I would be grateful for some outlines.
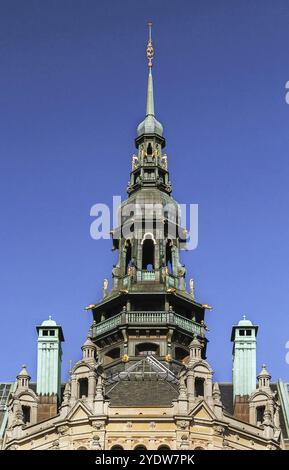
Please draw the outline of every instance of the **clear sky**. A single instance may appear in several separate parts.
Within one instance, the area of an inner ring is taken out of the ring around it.
[[[156,115],[164,126],[174,196],[180,203],[199,203],[199,244],[197,249],[183,254],[182,261],[187,265],[188,277],[195,278],[197,299],[214,307],[207,315],[209,334],[208,359],[215,371],[216,380],[231,380],[231,328],[244,314],[259,326],[258,345],[258,370],[264,361],[275,380],[282,377],[288,381],[285,344],[289,339],[289,220],[288,216],[289,128],[289,107],[285,101],[285,84],[289,78],[289,0],[169,0],[123,1],[75,0],[0,0],[0,211],[1,216],[0,247],[0,311],[1,315],[0,380],[13,380],[24,362],[35,381],[36,367],[36,326],[50,315],[63,327],[65,337],[63,363],[63,379],[67,378],[69,360],[76,361],[81,357],[80,349],[91,322],[90,313],[84,311],[85,305],[100,300],[103,278],[109,277],[116,255],[111,253],[111,241],[93,241],[90,236],[90,207],[99,202],[111,204],[113,195],[125,195],[137,125],[144,117],[147,74],[145,52],[147,37],[147,20],[152,19],[155,51],[154,78]]]

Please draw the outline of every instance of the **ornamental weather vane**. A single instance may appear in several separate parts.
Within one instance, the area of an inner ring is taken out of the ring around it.
[[[148,59],[148,67],[152,68],[152,62],[154,55],[154,49],[153,47],[151,34],[152,30],[152,22],[148,22],[149,34],[149,38],[146,50],[146,54]]]

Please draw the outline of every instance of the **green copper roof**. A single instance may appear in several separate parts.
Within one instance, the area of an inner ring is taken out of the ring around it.
[[[163,133],[163,127],[161,123],[155,118],[154,113],[154,103],[153,84],[153,80],[152,73],[150,67],[148,78],[147,99],[146,116],[144,120],[138,125],[137,132],[138,136],[146,134],[156,134],[162,137]]]

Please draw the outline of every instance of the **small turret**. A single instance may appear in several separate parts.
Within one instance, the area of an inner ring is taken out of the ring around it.
[[[28,373],[26,367],[26,365],[22,365],[22,368],[20,372],[17,377],[17,391],[22,390],[28,390],[29,388],[29,382],[31,378]]]
[[[262,366],[262,369],[258,376],[257,376],[259,384],[259,389],[262,390],[267,391],[265,390],[270,390],[270,381],[271,377],[266,368],[266,366],[264,363]]]

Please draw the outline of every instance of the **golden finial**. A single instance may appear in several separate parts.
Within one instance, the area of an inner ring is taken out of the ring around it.
[[[152,37],[151,33],[152,29],[152,22],[148,22],[149,32],[149,37],[147,46],[146,51],[147,56],[148,60],[148,67],[152,67],[152,62],[154,55],[154,50],[152,42]]]

